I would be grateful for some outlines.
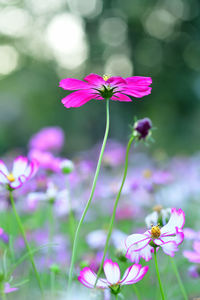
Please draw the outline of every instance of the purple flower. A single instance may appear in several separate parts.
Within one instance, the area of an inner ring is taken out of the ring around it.
[[[126,240],[126,246],[127,250],[126,257],[132,261],[138,263],[141,257],[147,261],[152,260],[152,253],[156,247],[161,247],[165,254],[170,256],[174,256],[176,251],[178,251],[178,247],[183,241],[184,237],[183,230],[182,231],[185,221],[185,214],[181,209],[177,210],[172,207],[171,216],[167,224],[160,229],[158,225],[156,226],[152,226],[151,230],[146,231],[144,234],[134,234],[129,236]]]
[[[145,119],[138,120],[134,126],[134,130],[140,141],[140,139],[145,139],[149,134],[150,130],[152,127],[152,123],[150,119],[148,118],[143,118]]]
[[[99,100],[108,99],[108,98],[115,101],[120,101],[131,102],[131,98],[129,96],[140,98],[147,95],[151,94],[151,87],[148,86],[152,83],[152,79],[149,77],[130,77],[126,78],[118,77],[112,77],[104,76],[102,77],[96,74],[90,74],[85,77],[83,81],[71,78],[67,78],[60,81],[60,87],[66,90],[75,90],[75,91],[61,100],[64,106],[68,108],[73,107],[79,107],[83,105],[89,101],[93,99]]]
[[[42,129],[39,132],[32,136],[32,137],[29,143],[29,147],[43,151],[60,151],[64,143],[64,133],[62,129],[58,127],[46,127]]]
[[[120,277],[121,277],[119,265],[111,260],[112,259],[108,259],[104,261],[104,266],[103,266],[106,279],[101,279],[103,278],[98,279],[96,286],[97,287],[103,289],[110,288],[112,292],[116,294],[120,292],[120,287],[124,285],[128,285],[133,284],[139,281],[144,277],[148,270],[148,266],[142,267],[141,265],[135,264],[131,266],[125,271],[124,275],[121,280]],[[94,288],[96,279],[96,275],[90,268],[86,267],[82,270],[81,269],[80,275],[78,279],[82,284],[89,288]]]
[[[0,183],[5,185],[12,189],[16,189],[20,188],[23,184],[34,176],[37,171],[39,166],[38,161],[34,159],[29,163],[28,164],[28,159],[25,157],[20,156],[15,159],[13,164],[13,168],[11,172],[9,172],[6,166],[3,161],[0,161]]]

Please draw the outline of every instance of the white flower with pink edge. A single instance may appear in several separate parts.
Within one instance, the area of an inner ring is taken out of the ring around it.
[[[16,189],[20,188],[23,184],[34,176],[38,169],[39,165],[40,164],[36,161],[38,160],[33,160],[29,163],[27,158],[22,156],[18,156],[20,157],[15,158],[13,165],[12,171],[10,173],[8,170],[6,166],[3,161],[0,160],[0,184],[5,184],[8,188],[12,189]]]
[[[161,247],[165,254],[173,257],[178,250],[178,246],[183,242],[184,237],[183,228],[185,221],[185,214],[181,209],[177,210],[172,207],[170,219],[166,225],[160,228],[159,225],[154,226],[143,234],[133,234],[128,237],[125,242],[127,251],[125,256],[132,261],[138,263],[141,257],[148,262],[152,258],[152,254],[155,248]]]
[[[103,267],[106,278],[107,279],[99,278],[95,287],[103,289],[110,288],[112,293],[117,294],[120,292],[121,286],[133,284],[139,281],[144,277],[148,270],[148,266],[143,267],[139,264],[135,264],[126,269],[124,276],[120,279],[121,277],[119,265],[111,260],[112,259],[106,259]],[[78,279],[82,284],[89,288],[94,288],[97,277],[97,276],[90,268],[86,267],[85,268],[81,270],[80,275]]]

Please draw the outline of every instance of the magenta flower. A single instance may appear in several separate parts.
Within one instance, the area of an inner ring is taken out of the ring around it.
[[[200,241],[198,240],[196,241],[194,241],[193,246],[194,251],[187,251],[187,250],[183,252],[184,257],[185,257],[191,262],[196,263],[200,263]]]
[[[120,269],[117,263],[113,262],[111,259],[107,259],[104,263],[104,271],[106,278],[107,279],[101,279],[103,278],[98,279],[96,286],[97,287],[103,289],[110,288],[112,293],[116,294],[120,292],[120,290],[121,286],[133,284],[139,281],[144,277],[148,270],[148,266],[142,267],[141,265],[135,264],[131,266],[125,271],[124,276],[120,280],[121,275],[120,273]],[[78,279],[82,284],[89,288],[94,288],[97,276],[96,275],[90,268],[86,267],[82,270],[81,269],[80,275]]]
[[[130,96],[137,98],[140,98],[150,94],[151,92],[151,87],[148,86],[152,83],[152,79],[149,77],[143,77],[137,76],[125,78],[119,77],[112,77],[104,76],[102,77],[96,74],[90,74],[85,77],[83,81],[76,79],[70,78],[62,79],[59,86],[66,90],[74,90],[76,91],[62,99],[62,102],[66,108],[75,107],[79,107],[83,105],[89,101],[93,99],[99,100],[108,99],[108,98],[115,101],[119,101],[132,102]]]
[[[62,129],[58,127],[46,127],[42,129],[39,132],[32,136],[32,137],[29,143],[29,147],[43,151],[60,151],[64,143],[64,133]]]
[[[0,183],[3,184],[12,189],[16,189],[20,188],[23,184],[34,176],[38,169],[39,165],[37,161],[38,160],[33,160],[29,163],[28,164],[28,159],[25,157],[19,156],[14,160],[13,167],[11,172],[9,172],[6,166],[3,161],[0,161]]]
[[[62,159],[58,157],[56,157],[50,152],[45,152],[38,149],[32,149],[31,151],[30,149],[29,155],[30,159],[36,159],[39,163],[40,167],[46,170],[54,172],[61,172],[61,165]]]
[[[173,257],[178,250],[178,246],[183,242],[184,237],[183,228],[185,221],[185,214],[181,209],[177,210],[174,208],[172,208],[171,213],[171,217],[166,225],[160,228],[159,225],[155,226],[152,226],[151,230],[146,231],[144,234],[134,234],[129,236],[126,240],[126,246],[127,250],[126,257],[132,261],[138,263],[141,257],[147,261],[152,260],[152,253],[154,252],[154,248],[161,247],[165,254]]]

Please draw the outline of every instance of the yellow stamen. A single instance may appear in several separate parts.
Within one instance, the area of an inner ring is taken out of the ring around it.
[[[147,179],[152,177],[152,171],[149,169],[147,169],[143,171],[143,174],[144,178],[148,178]]]
[[[159,225],[155,226],[152,226],[151,230],[151,234],[152,238],[159,238],[161,234],[161,229],[160,231]]]
[[[15,180],[15,178],[13,174],[11,172],[8,176],[7,174],[7,178],[10,182],[14,182]]]
[[[107,75],[103,75],[103,79],[106,81],[111,77]]]

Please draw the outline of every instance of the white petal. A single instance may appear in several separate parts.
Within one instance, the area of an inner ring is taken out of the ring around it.
[[[110,284],[115,284],[119,282],[120,278],[120,271],[119,267],[117,263],[113,262],[112,261],[111,259],[107,259],[104,263],[104,267],[103,265],[105,275],[107,280]]]
[[[170,256],[174,256],[175,253],[174,252],[178,251],[178,247],[176,243],[174,242],[170,242],[166,243],[162,245],[161,246],[165,254],[169,255]]]
[[[179,227],[177,228],[182,229],[184,225],[185,221],[185,215],[183,211],[181,209],[177,210],[174,208],[172,208],[171,216],[168,223],[160,229],[162,234],[164,233],[171,232],[176,232],[176,227]]]
[[[0,171],[0,183],[7,184],[5,183],[9,183],[9,182],[5,174]]]
[[[137,275],[138,275],[141,268],[141,265],[136,264],[134,265],[133,265],[127,269],[126,270],[122,279],[120,282],[123,286],[124,285],[129,284],[129,282],[135,280],[136,277],[137,279]]]
[[[9,176],[9,174],[8,170],[6,166],[2,160],[0,160],[0,171],[7,176],[8,174]]]
[[[94,288],[94,287],[96,280],[96,275],[90,268],[86,267],[82,270],[81,269],[80,276],[78,278],[79,281],[84,285],[89,288]],[[107,282],[105,280],[101,279],[99,279],[96,286],[100,288],[107,288],[108,286]]]
[[[25,170],[27,167],[28,163],[28,159],[25,157],[20,156],[18,157],[14,160],[12,173],[15,178],[19,177],[19,176],[24,174]]]
[[[126,247],[128,248],[133,245],[137,245],[138,250],[139,248],[143,248],[147,243],[148,245],[149,239],[150,241],[150,236],[148,236],[145,234],[133,234],[129,236],[128,236],[126,240]],[[148,235],[148,232],[147,233]]]

